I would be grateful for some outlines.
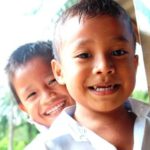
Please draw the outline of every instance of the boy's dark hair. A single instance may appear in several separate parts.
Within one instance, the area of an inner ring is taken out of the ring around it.
[[[54,57],[53,58],[52,42],[50,41],[45,42],[43,41],[37,41],[39,42],[29,43],[25,44],[17,48],[10,56],[8,60],[8,62],[5,68],[6,73],[7,73],[9,85],[12,92],[18,104],[22,103],[21,102],[12,83],[13,78],[17,69],[26,64],[27,62],[36,57],[39,57],[44,58],[42,59],[46,61],[46,63],[50,63],[50,62]]]
[[[116,18],[120,17],[120,16],[124,18],[128,24],[129,25],[129,29],[133,35],[134,45],[134,50],[136,41],[135,35],[132,27],[131,20],[130,16],[127,13],[118,3],[113,0],[80,0],[80,1],[71,7],[64,11],[58,20],[57,20],[54,32],[54,37],[53,44],[54,54],[55,58],[59,60],[59,51],[62,46],[63,40],[63,35],[61,35],[61,26],[63,26],[67,20],[75,16],[79,16],[79,23],[81,20],[88,19],[98,16],[105,15],[107,15],[112,16]]]

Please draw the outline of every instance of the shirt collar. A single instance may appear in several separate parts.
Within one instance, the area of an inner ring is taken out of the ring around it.
[[[49,131],[48,130],[49,128],[43,125],[36,122],[31,118],[33,117],[28,116],[30,117],[26,120],[31,124],[33,124],[40,133],[43,132]]]

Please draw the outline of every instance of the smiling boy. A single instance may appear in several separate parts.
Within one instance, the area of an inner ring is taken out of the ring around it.
[[[57,22],[54,37],[55,59],[51,62],[54,75],[59,83],[63,85],[65,84],[69,93],[76,102],[76,106],[66,107],[53,123],[48,133],[41,138],[40,150],[123,150],[149,150],[150,144],[150,118],[144,114],[138,115],[138,113],[131,109],[127,109],[125,105],[135,86],[135,80],[138,63],[138,57],[135,53],[135,48],[136,40],[130,18],[124,9],[113,0],[82,0],[65,11]],[[37,145],[33,145],[33,149],[35,149]]]
[[[8,76],[10,86],[13,93],[20,109],[27,113],[30,118],[30,121],[35,124],[37,128],[41,131],[46,131],[50,127],[52,123],[62,110],[67,106],[74,104],[74,102],[67,92],[66,87],[59,84],[57,82],[55,79],[51,69],[50,62],[53,57],[52,43],[49,41],[46,42],[42,41],[37,41],[39,42],[28,43],[21,46],[16,49],[11,55],[9,59],[6,67],[6,71]]]
[[[64,149],[63,145],[69,144],[68,150],[73,149],[77,146],[82,149],[87,145],[89,149],[122,150],[138,150],[136,149],[148,150],[150,145],[148,132],[150,127],[148,122],[150,122],[149,118],[140,117],[133,111],[129,111],[124,107],[124,103],[128,100],[135,86],[135,80],[138,63],[138,57],[135,52],[136,39],[130,18],[123,8],[114,1],[112,0],[81,0],[81,1],[65,11],[58,21],[54,36],[55,60],[52,60],[52,68],[57,81],[61,84],[65,84],[69,93],[76,102],[76,107],[67,108],[54,123],[50,130],[53,134],[58,128],[59,122],[62,122],[63,118],[67,118],[64,124],[65,131],[59,133],[54,136],[50,136],[51,141],[56,146],[60,147],[60,149]],[[62,144],[61,139],[66,138]]]

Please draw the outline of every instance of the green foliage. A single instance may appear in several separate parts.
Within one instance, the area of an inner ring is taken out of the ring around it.
[[[21,150],[29,143],[30,143],[37,134],[38,132],[35,127],[31,125],[28,123],[25,122],[21,124],[15,128],[15,133],[14,138],[15,136],[14,143],[15,150]]]
[[[1,93],[0,102],[0,140],[0,150],[8,150],[9,141],[10,131],[10,120],[13,120],[12,128],[14,133],[13,140],[13,146],[14,150],[23,150],[26,145],[31,142],[31,141],[36,135],[38,133],[35,127],[34,126],[27,123],[25,115],[18,109],[18,105],[16,104],[14,99],[9,90],[5,91],[7,92],[3,91],[3,96]],[[14,113],[13,114],[13,115],[10,114]],[[12,117],[14,118],[9,118]]]
[[[132,97],[141,101],[148,104],[150,103],[150,101],[149,97],[148,92],[144,91],[135,91],[132,93]]]
[[[1,130],[0,135],[0,142],[1,140],[6,134],[7,133],[8,121],[6,117],[7,116],[5,116],[1,118],[0,125],[0,132]]]
[[[8,149],[7,144],[8,146],[8,141],[7,134],[4,138],[0,139],[0,150],[7,150]]]
[[[20,142],[15,141],[14,144],[15,150],[23,150],[26,145],[24,141],[18,141]]]
[[[13,142],[14,150],[23,150],[26,145],[32,141],[35,136],[36,136],[38,132],[36,128],[32,125],[28,124],[30,123],[24,122],[14,128],[14,138]],[[8,134],[8,126],[6,126],[7,129],[5,130],[1,130],[1,136],[2,135],[0,139],[0,150],[7,150],[8,148],[9,140],[8,136],[9,138]],[[5,131],[4,134],[2,131]]]
[[[30,141],[34,138],[37,133],[37,131],[34,126],[29,124],[29,123],[24,122],[24,123],[21,124],[15,128],[15,140],[13,141],[24,141],[26,144],[30,142],[28,141]]]

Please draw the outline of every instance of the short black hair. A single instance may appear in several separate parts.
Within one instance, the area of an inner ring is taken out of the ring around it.
[[[21,66],[26,64],[27,62],[36,57],[40,57],[48,63],[54,58],[52,47],[52,42],[50,41],[36,41],[38,42],[28,43],[27,43],[19,47],[15,50],[13,52],[10,56],[8,60],[8,62],[5,68],[6,73],[8,77],[8,80],[10,88],[18,104],[21,103],[21,102],[12,83],[13,78],[17,69],[21,67]]]
[[[136,40],[132,25],[130,16],[128,14],[124,9],[124,8],[119,5],[118,3],[113,0],[81,0],[75,4],[71,7],[64,11],[58,20],[57,20],[54,32],[54,36],[53,43],[54,54],[55,58],[59,60],[59,49],[62,47],[63,35],[61,35],[60,31],[61,26],[71,18],[75,16],[79,16],[79,21],[85,18],[92,18],[97,16],[106,15],[108,15],[117,18],[121,16],[124,18],[129,25],[129,29],[133,35],[134,44],[134,48],[135,50],[135,46]]]

